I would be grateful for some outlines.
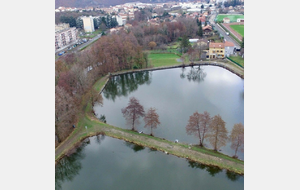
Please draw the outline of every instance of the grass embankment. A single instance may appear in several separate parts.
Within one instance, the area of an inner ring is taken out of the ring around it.
[[[70,136],[55,149],[55,160],[56,162],[65,155],[70,152],[79,145],[82,140],[88,137],[96,135],[100,133],[105,133],[105,135],[115,138],[121,139],[130,142],[143,146],[156,149],[163,152],[185,158],[208,165],[215,166],[235,172],[240,174],[244,174],[244,161],[238,160],[218,152],[208,149],[197,146],[190,146],[184,143],[176,143],[163,139],[144,134],[140,134],[134,131],[124,129],[112,126],[101,122],[96,118],[92,114],[92,108],[91,104],[87,104],[83,109],[83,112],[74,130]],[[108,79],[108,75],[100,79],[94,84],[94,88],[99,92],[103,87]],[[162,55],[158,57],[162,59]],[[168,54],[162,54],[164,55],[170,55]],[[167,66],[164,63],[163,66]]]

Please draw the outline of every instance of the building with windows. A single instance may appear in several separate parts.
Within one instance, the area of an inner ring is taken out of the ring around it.
[[[63,23],[64,24],[55,25],[55,50],[56,50],[68,45],[69,44],[77,41],[78,37],[77,36],[77,29],[74,27],[69,28],[69,24]]]
[[[222,58],[224,58],[225,52],[224,43],[209,43],[209,59]]]
[[[80,18],[83,20],[83,27],[85,32],[93,32],[95,31],[93,17],[91,16],[87,17],[85,16]]]

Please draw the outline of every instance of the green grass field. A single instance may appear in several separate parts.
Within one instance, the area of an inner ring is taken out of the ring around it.
[[[233,60],[238,63],[244,67],[244,59],[240,56],[230,56],[229,58]]]
[[[167,66],[179,64],[180,62],[177,61],[178,58],[181,58],[175,54],[158,54],[150,53],[149,55],[149,59],[152,66],[153,64],[153,67]]]
[[[223,14],[219,14],[218,16],[217,14],[216,21],[216,22],[221,21],[222,21],[224,20],[222,19],[226,17],[230,19],[230,22],[237,22],[237,19],[240,18],[244,19],[244,15],[231,15]]]
[[[244,37],[244,25],[230,25],[231,28],[237,32],[243,37]]]

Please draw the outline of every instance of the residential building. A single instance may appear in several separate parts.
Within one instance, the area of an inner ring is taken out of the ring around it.
[[[203,31],[203,35],[206,36],[210,36],[211,35],[213,30],[211,26],[210,25],[206,25],[208,26],[204,26],[202,29]]]
[[[84,16],[82,17],[81,17],[83,21],[83,25],[85,33],[86,32],[93,32],[95,31],[93,17],[91,16],[88,17]]]
[[[55,25],[55,50],[56,50],[68,45],[69,44],[77,41],[78,37],[77,36],[77,29],[74,27],[69,28],[69,24],[64,23],[64,24]]]
[[[224,46],[225,52],[225,56],[226,56],[228,57],[234,53],[235,46],[233,42],[225,41]]]
[[[209,43],[209,59],[222,58],[224,58],[225,52],[224,43]]]

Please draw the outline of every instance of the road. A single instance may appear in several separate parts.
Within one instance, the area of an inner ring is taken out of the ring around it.
[[[102,34],[98,34],[98,35],[93,38],[92,38],[88,41],[87,42],[77,46],[74,48],[70,50],[67,50],[67,48],[75,44],[76,42],[73,43],[55,52],[56,56],[59,52],[64,51],[65,51],[65,54],[64,55],[68,53],[75,53],[79,52],[82,48],[89,45],[100,38]]]
[[[216,13],[212,13],[214,14],[211,14],[209,21],[214,28],[224,37],[224,40],[231,42],[233,42],[236,48],[239,49],[240,49],[240,44],[239,44],[233,39],[229,36],[226,35],[225,31],[216,24],[215,23],[214,21],[216,16]]]

